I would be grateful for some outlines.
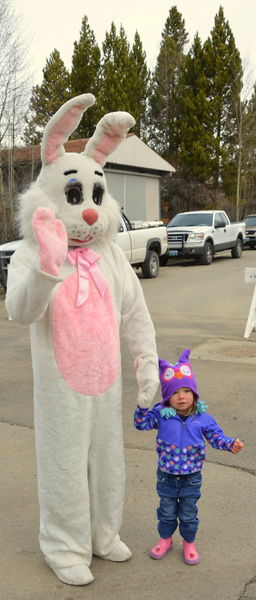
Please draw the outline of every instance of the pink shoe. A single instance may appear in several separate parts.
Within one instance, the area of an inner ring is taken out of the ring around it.
[[[173,543],[172,538],[171,536],[170,538],[166,539],[160,538],[159,542],[151,549],[150,553],[149,553],[152,558],[156,559],[160,559],[164,557],[172,548]]]
[[[190,543],[185,540],[183,540],[183,551],[184,561],[189,565],[194,565],[199,563],[200,562],[200,558],[198,553],[195,547],[194,543]]]

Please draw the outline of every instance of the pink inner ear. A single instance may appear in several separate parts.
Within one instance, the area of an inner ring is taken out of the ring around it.
[[[57,123],[51,130],[48,137],[45,152],[45,159],[48,164],[54,161],[60,153],[59,150],[60,146],[67,140],[71,132],[75,129],[78,122],[81,114],[84,110],[84,106],[73,106],[68,112],[63,115]]]
[[[55,127],[51,132],[48,138],[47,142],[47,146],[45,152],[45,157],[47,162],[49,163],[55,160],[59,154],[58,150],[59,148],[63,143],[65,139],[64,135],[63,133],[58,131],[58,127],[56,125]]]
[[[122,138],[118,135],[114,135],[112,136],[105,134],[101,140],[100,144],[96,147],[93,157],[95,161],[101,164],[104,164],[106,157],[107,156],[113,151],[120,142]]]

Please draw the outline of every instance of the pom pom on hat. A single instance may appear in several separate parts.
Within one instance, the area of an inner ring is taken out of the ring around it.
[[[159,368],[161,388],[163,403],[167,404],[169,399],[179,388],[184,387],[191,389],[198,399],[199,395],[197,389],[197,382],[190,363],[189,361],[190,349],[185,349],[182,353],[177,363],[174,366],[163,359],[159,359]]]

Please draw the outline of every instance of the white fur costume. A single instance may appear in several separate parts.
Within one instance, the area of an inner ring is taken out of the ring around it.
[[[125,478],[123,445],[119,329],[124,337],[134,360],[139,391],[137,400],[140,406],[150,406],[158,385],[158,364],[154,330],[138,279],[119,247],[113,240],[119,221],[119,208],[108,193],[102,168],[108,155],[121,141],[135,121],[130,114],[122,112],[111,113],[102,118],[82,154],[65,153],[63,144],[78,125],[83,113],[94,101],[92,94],[84,94],[69,101],[52,117],[45,130],[42,145],[42,170],[37,180],[22,197],[20,217],[23,242],[12,258],[9,270],[6,306],[11,318],[30,325],[34,386],[35,423],[40,511],[40,546],[48,564],[62,581],[76,585],[86,584],[94,579],[89,568],[93,554],[115,561],[125,561],[132,555],[118,535],[121,526]]]

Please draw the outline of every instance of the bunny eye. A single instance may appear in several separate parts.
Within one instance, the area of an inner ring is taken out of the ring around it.
[[[103,196],[104,190],[99,184],[94,184],[92,197],[93,201],[96,205],[101,205]]]
[[[68,203],[72,205],[77,205],[82,203],[83,201],[82,185],[78,182],[74,183],[70,182],[66,187],[65,189],[65,193],[67,200]]]

